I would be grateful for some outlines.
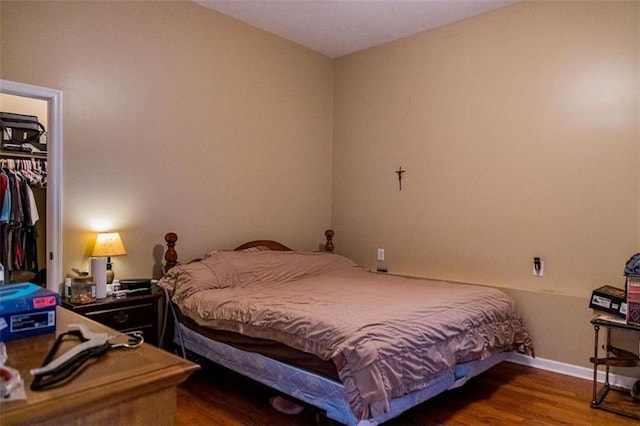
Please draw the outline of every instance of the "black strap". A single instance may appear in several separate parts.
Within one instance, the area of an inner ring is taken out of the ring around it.
[[[107,352],[110,347],[110,343],[106,341],[103,345],[90,348],[77,354],[52,371],[35,375],[34,380],[31,385],[31,390],[38,391],[46,389],[66,381],[79,371],[81,366],[91,358],[100,356]],[[76,336],[82,341],[87,341],[82,336],[79,330],[73,330],[59,335],[51,349],[43,361],[42,366],[46,365],[52,361],[62,342],[67,335]]]

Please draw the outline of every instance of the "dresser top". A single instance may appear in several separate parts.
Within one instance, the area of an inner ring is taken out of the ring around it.
[[[0,403],[0,424],[8,424],[32,422],[54,417],[72,410],[77,411],[90,410],[109,405],[167,387],[175,386],[185,380],[191,373],[199,368],[196,364],[146,343],[136,349],[112,349],[100,357],[89,360],[81,371],[68,382],[48,390],[35,392],[30,389],[33,378],[30,373],[31,369],[39,367],[55,341],[56,335],[69,331],[69,324],[85,324],[91,332],[105,332],[111,337],[119,332],[59,306],[56,310],[56,334],[52,333],[6,342],[8,356],[6,365],[19,370],[23,380],[27,399]],[[79,342],[71,338],[60,347],[58,354],[62,354]]]

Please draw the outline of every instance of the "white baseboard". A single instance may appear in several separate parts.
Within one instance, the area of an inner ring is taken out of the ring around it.
[[[593,369],[541,358],[534,358],[518,353],[512,353],[506,360],[510,362],[531,367],[559,373],[588,380],[593,380]],[[609,382],[611,385],[618,386],[629,390],[638,379],[637,378],[609,373]],[[605,376],[604,368],[600,368],[597,375],[598,382],[603,383]]]

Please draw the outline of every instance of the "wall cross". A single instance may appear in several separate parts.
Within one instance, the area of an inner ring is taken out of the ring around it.
[[[399,191],[403,190],[402,189],[402,175],[407,171],[402,169],[401,165],[398,170],[394,172],[398,174],[399,186]]]

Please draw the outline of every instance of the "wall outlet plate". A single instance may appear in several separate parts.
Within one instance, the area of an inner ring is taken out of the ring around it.
[[[544,261],[540,259],[539,261],[539,265],[537,268],[536,264],[535,260],[532,267],[532,275],[538,277],[543,277],[544,275]]]

